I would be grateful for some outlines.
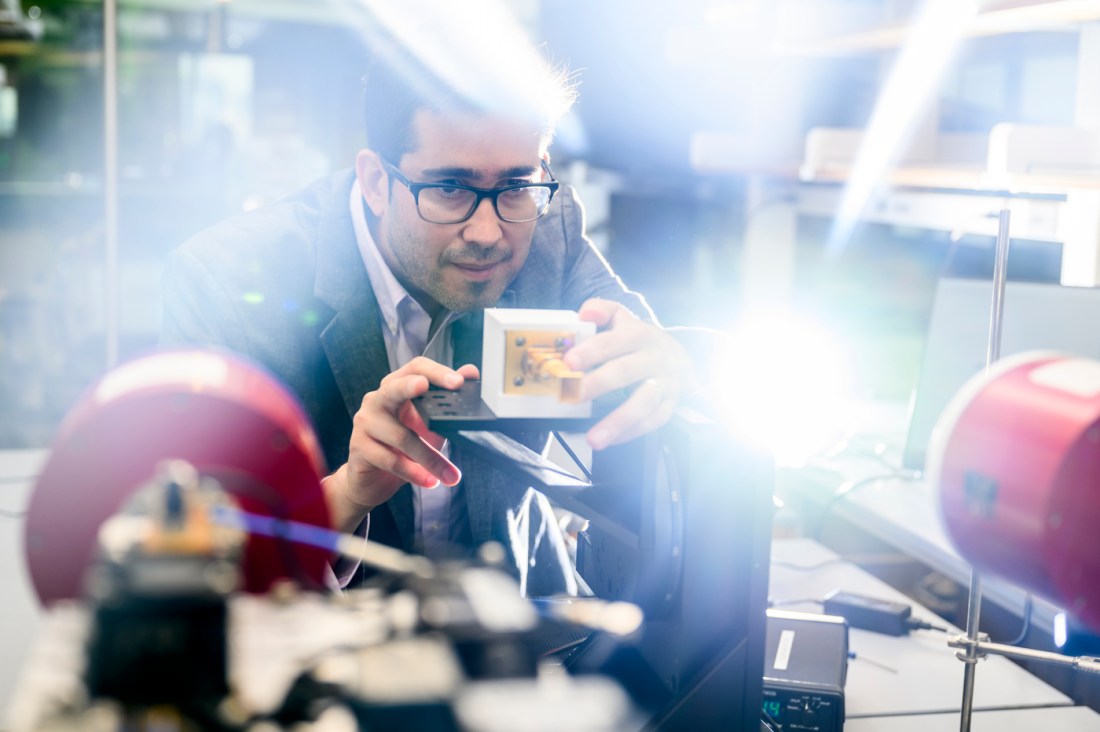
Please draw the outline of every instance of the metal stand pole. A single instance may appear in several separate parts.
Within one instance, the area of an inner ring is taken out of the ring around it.
[[[1007,259],[1009,251],[1009,236],[1010,210],[1006,208],[999,211],[999,222],[995,253],[993,280],[993,292],[990,321],[990,329],[986,363],[986,372],[990,369],[993,363],[999,359],[1000,355],[1005,289],[1007,274]]]
[[[980,656],[978,646],[981,597],[981,581],[977,570],[972,570],[970,584],[966,634],[967,643],[965,652],[957,652],[956,656],[965,663],[960,728],[961,732],[970,732],[973,706],[976,666]],[[993,292],[986,363],[987,372],[1000,355],[1009,236],[1010,210],[1005,208],[1000,211],[993,274]]]
[[[119,277],[118,246],[119,224],[118,167],[118,121],[117,0],[103,0],[103,49],[104,179],[103,183],[104,201],[104,303],[105,345],[106,367],[110,368],[118,360],[119,340]]]
[[[970,644],[966,646],[965,652],[956,652],[956,657],[965,662],[960,725],[961,732],[970,732],[973,706],[976,666],[979,656],[977,645],[979,638],[979,632],[978,628],[980,616],[981,588],[981,580],[976,570],[972,570],[969,590],[970,594],[968,607],[966,636]]]

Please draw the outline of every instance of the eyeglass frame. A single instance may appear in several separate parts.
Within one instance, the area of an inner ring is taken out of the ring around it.
[[[550,181],[515,184],[496,188],[481,188],[455,183],[415,183],[399,170],[396,165],[383,158],[380,160],[391,175],[408,188],[413,197],[418,216],[425,222],[441,225],[450,225],[464,223],[472,217],[484,199],[491,199],[494,212],[503,223],[530,223],[542,218],[549,209],[550,204],[560,187],[560,183],[555,177],[546,160],[540,160],[541,167],[550,177]],[[472,206],[465,216],[455,221],[439,222],[425,218],[420,209],[419,198],[421,190],[444,188],[465,190],[475,193],[476,197]],[[498,198],[501,193],[530,187],[543,187],[550,191],[545,207],[535,218],[518,221],[506,219],[501,213],[498,206]]]

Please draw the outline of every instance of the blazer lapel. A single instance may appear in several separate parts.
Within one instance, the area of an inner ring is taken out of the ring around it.
[[[498,478],[498,474],[487,469],[488,466],[475,461],[464,460],[464,490],[467,507],[467,513],[472,541],[475,547],[491,539],[501,540],[493,535],[493,518],[495,486],[491,484]]]
[[[321,342],[349,414],[353,415],[358,411],[363,395],[376,388],[388,371],[388,358],[381,330],[379,309],[357,246],[349,209],[350,188],[353,177],[342,178],[347,187],[337,184],[332,194],[323,206],[318,232],[317,265],[314,287],[315,296],[334,310],[334,316],[321,333]]]
[[[319,337],[349,415],[353,417],[359,409],[365,394],[376,389],[389,370],[389,361],[381,328],[379,308],[358,249],[349,209],[350,187],[354,176],[348,176],[339,182],[323,207],[318,231],[317,266],[314,287],[315,296],[333,309],[334,315]],[[414,534],[411,490],[405,486],[387,503],[404,546],[412,549]]]

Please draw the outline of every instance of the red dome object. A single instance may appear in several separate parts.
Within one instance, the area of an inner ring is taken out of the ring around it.
[[[214,350],[162,351],[128,362],[107,373],[82,397],[63,422],[32,494],[26,521],[25,549],[33,585],[42,603],[82,596],[82,575],[94,555],[98,529],[140,487],[154,478],[158,464],[169,459],[186,460],[201,473],[218,479],[245,511],[329,528],[329,514],[319,482],[324,472],[323,458],[309,421],[293,396],[269,374],[235,356]],[[276,579],[290,577],[309,587],[320,587],[329,555],[325,550],[253,536],[248,541],[243,564],[244,590],[265,592]]]
[[[1031,352],[999,361],[988,373],[975,377],[957,394],[936,426],[930,447],[928,473],[933,485],[938,485],[943,521],[958,552],[981,571],[995,573],[1061,606],[1090,627],[1100,630],[1100,362],[1055,353]]]

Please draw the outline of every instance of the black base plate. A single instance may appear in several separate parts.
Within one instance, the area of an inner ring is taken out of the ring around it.
[[[583,418],[541,418],[513,417],[503,418],[496,416],[481,399],[481,381],[467,381],[456,391],[434,388],[412,401],[429,430],[441,434],[452,433],[458,431],[498,431],[507,433],[522,430],[584,432],[597,421],[597,409],[594,404],[593,417]]]

